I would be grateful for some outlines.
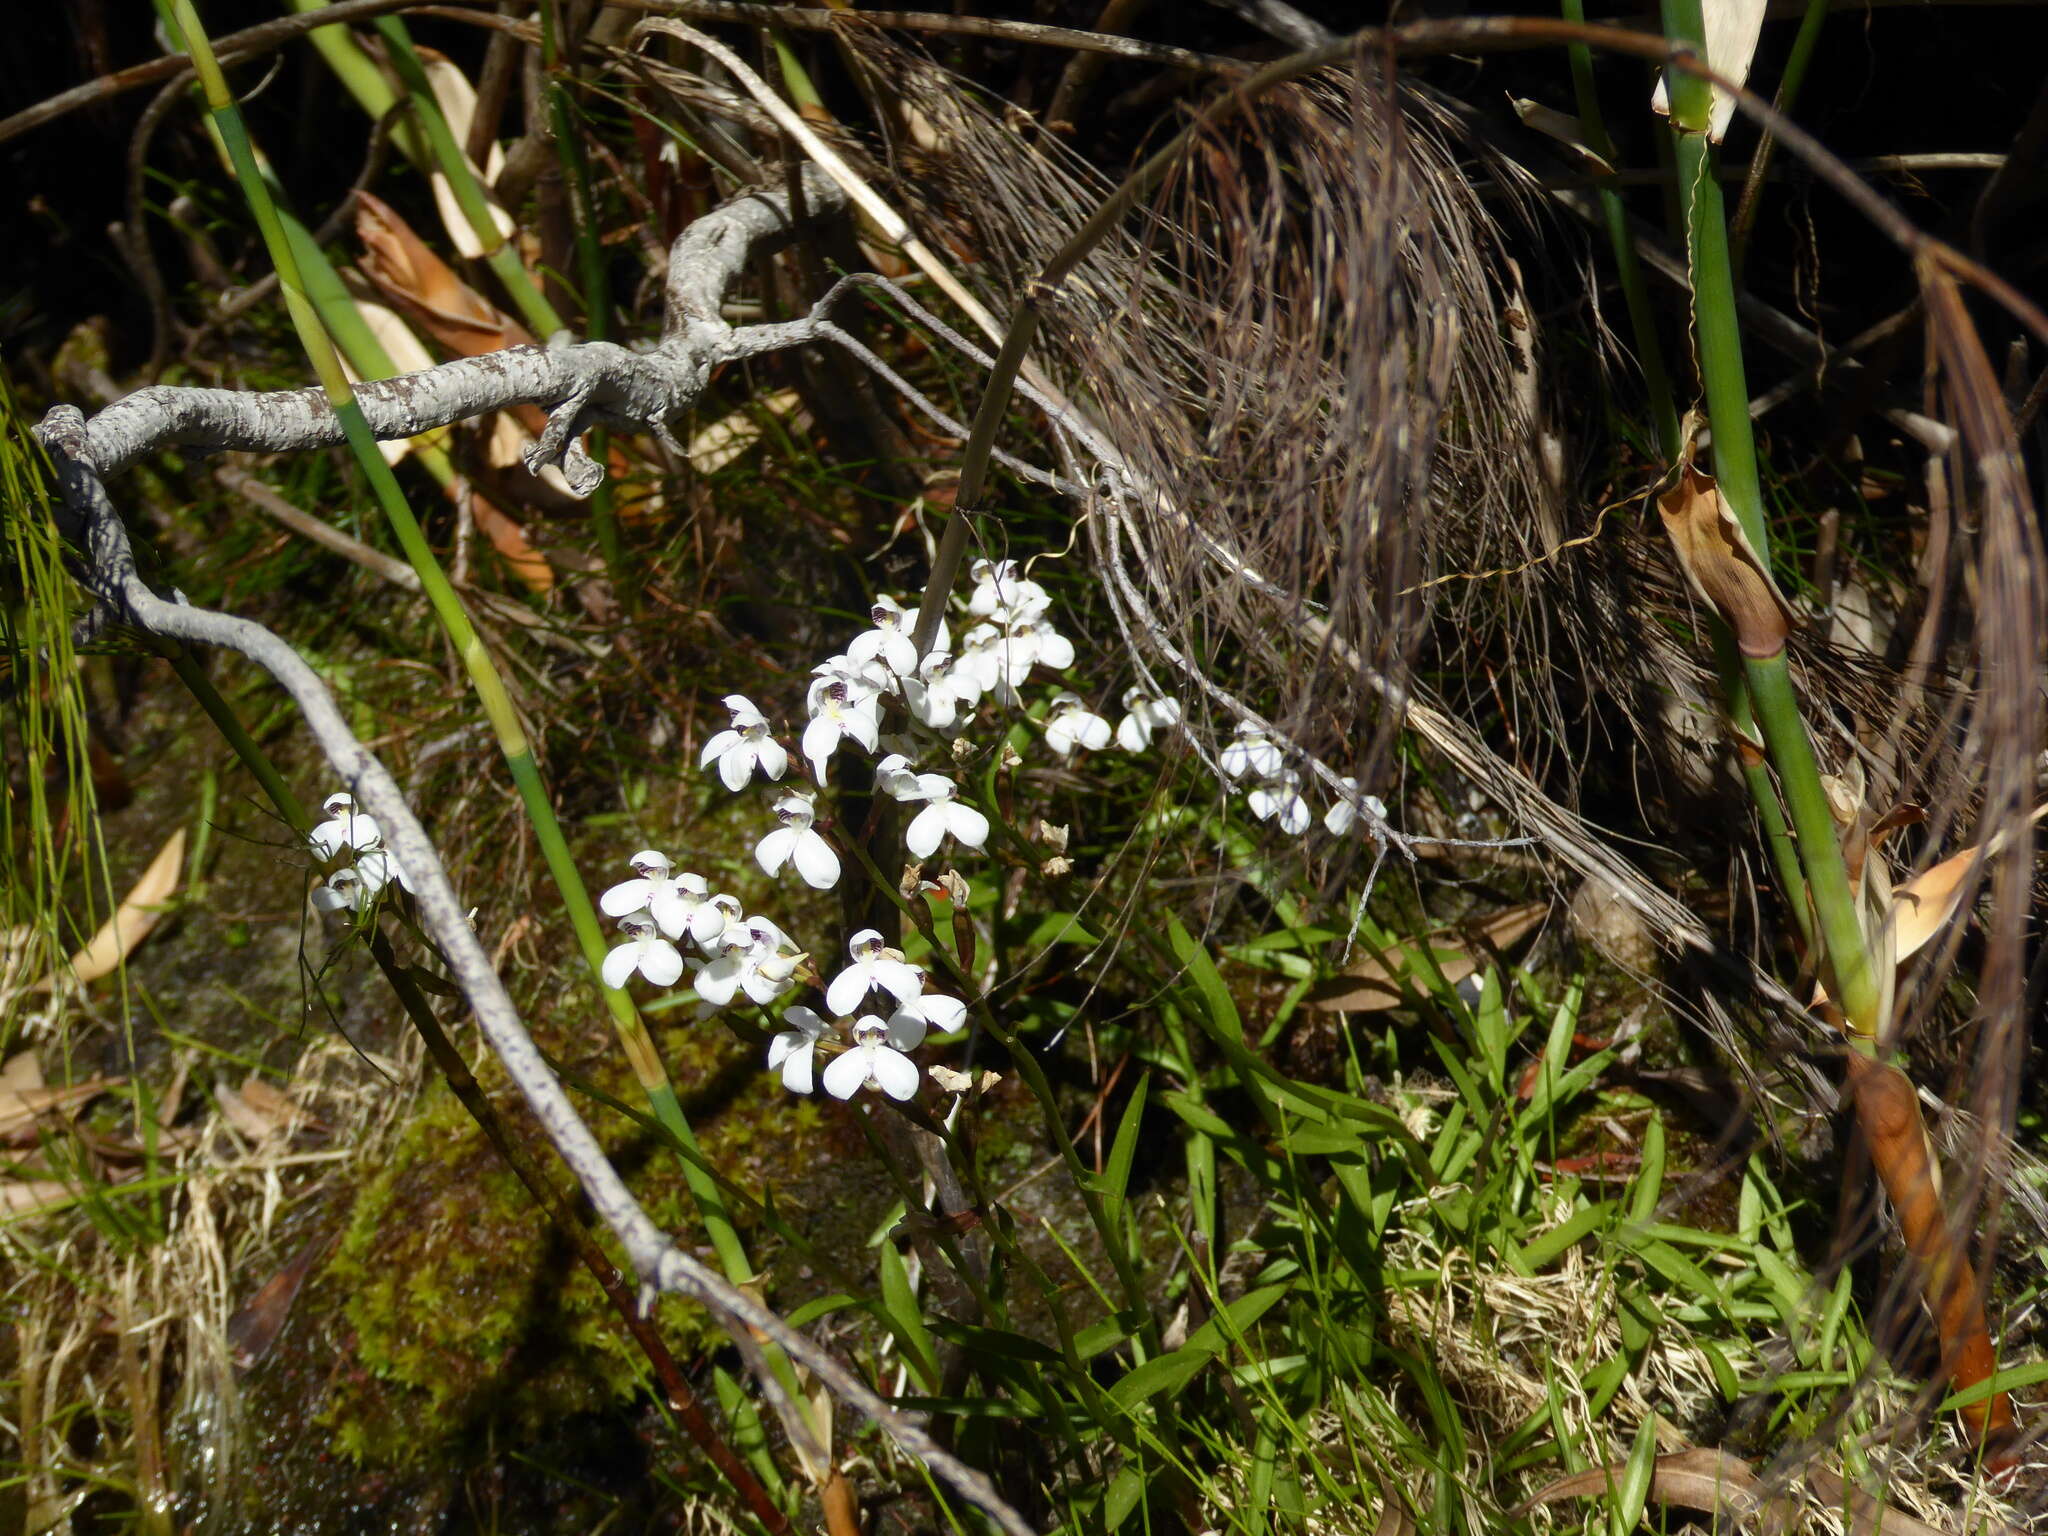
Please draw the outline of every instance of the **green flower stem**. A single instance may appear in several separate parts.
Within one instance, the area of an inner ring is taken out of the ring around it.
[[[1602,186],[1598,196],[1625,301],[1655,425],[1660,453],[1665,463],[1675,462],[1679,451],[1679,419],[1655,321],[1655,314],[1628,226],[1626,209],[1618,192]],[[1581,127],[1588,147],[1611,166],[1616,151],[1607,132],[1594,80],[1591,48],[1576,42],[1567,49]],[[1563,18],[1582,25],[1585,20],[1583,0],[1560,0]]]
[[[174,671],[294,832],[302,837],[309,833],[313,823],[310,815],[243,724],[239,716],[185,647],[165,642],[162,652]]]
[[[312,301],[276,205],[261,175],[246,130],[190,0],[164,0],[177,30],[183,35],[214,122],[277,271],[286,306],[332,408],[401,545],[421,579],[424,592],[462,660],[497,739],[592,974],[597,979],[607,949],[596,914],[568,848],[523,729],[501,679],[460,600],[432,552],[391,471],[383,460]],[[658,1119],[679,1142],[696,1145],[654,1045],[629,996],[599,983],[630,1066]],[[681,1164],[722,1267],[737,1284],[754,1275],[716,1184],[686,1158]]]
[[[1824,971],[1831,973],[1830,992],[1839,1001],[1853,1035],[1865,1046],[1873,1045],[1884,1021],[1878,1017],[1879,990],[1864,940],[1831,806],[1821,783],[1819,767],[1799,709],[1784,651],[1767,658],[1745,658],[1744,666],[1759,725],[1778,772],[1822,940]]]
[[[1760,477],[1748,411],[1749,401],[1721,188],[1713,173],[1713,154],[1707,135],[1712,99],[1710,86],[1695,75],[1673,69],[1666,76],[1678,173],[1677,188],[1685,214],[1693,291],[1693,316],[1699,368],[1713,431],[1713,465],[1719,491],[1761,559],[1768,560],[1769,545]],[[1704,53],[1700,0],[1662,0],[1666,34],[1673,42],[1688,41]]]
[[[1741,657],[1729,627],[1716,617],[1710,624],[1718,671],[1727,701],[1729,721],[1743,777],[1756,808],[1767,851],[1784,900],[1800,932],[1804,952],[1811,954],[1814,947],[1813,915],[1808,890],[1795,843],[1789,831],[1777,787],[1764,755],[1766,748],[1756,722],[1753,701]]]
[[[1707,82],[1680,70],[1666,71],[1670,113],[1691,261],[1694,327],[1700,373],[1713,434],[1713,460],[1718,489],[1759,559],[1768,565],[1770,548],[1746,384],[1723,202],[1706,133],[1712,94]],[[1868,1049],[1881,1027],[1878,992],[1832,814],[1782,649],[1767,658],[1743,657],[1743,671],[1755,720],[1775,768],[1822,946],[1821,967],[1856,1039]],[[1662,0],[1666,34],[1673,42],[1688,42],[1703,52],[1700,0]],[[1769,835],[1770,796],[1758,802]]]
[[[373,121],[382,121],[399,100],[381,70],[359,44],[347,26],[336,24],[314,28],[309,37],[338,79]],[[392,141],[412,164],[423,171],[431,165],[431,156],[417,125],[403,116],[392,124]],[[327,8],[328,0],[289,0],[294,10],[305,14]]]
[[[1142,1284],[1118,1227],[1103,1204],[1093,1180],[1084,1167],[1058,1113],[1056,1095],[1035,1056],[998,1019],[937,934],[927,904],[906,898],[884,877],[863,845],[849,838],[847,844],[875,886],[886,892],[928,942],[932,956],[967,1000],[983,1028],[1003,1046],[1040,1105],[1047,1132],[1081,1196],[1115,1270],[1127,1305],[1149,1319],[1139,1332],[1155,1348],[1157,1344],[1157,1323],[1152,1320]]]

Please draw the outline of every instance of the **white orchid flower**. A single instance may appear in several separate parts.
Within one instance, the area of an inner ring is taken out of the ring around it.
[[[1001,647],[1009,685],[1014,689],[1027,681],[1032,666],[1043,666],[1056,671],[1064,671],[1074,664],[1075,652],[1072,642],[1041,620],[1023,619],[1011,626]]]
[[[651,917],[635,913],[620,920],[619,928],[628,935],[628,940],[608,953],[601,968],[602,978],[608,987],[622,988],[636,971],[655,986],[672,986],[683,973],[683,960],[676,947],[660,934]]]
[[[374,889],[366,888],[365,883],[353,868],[344,868],[331,873],[322,885],[316,886],[309,895],[315,909],[324,912],[350,911],[360,913],[368,906],[376,893]]]
[[[722,700],[732,717],[732,727],[713,736],[704,746],[699,767],[707,769],[716,763],[721,780],[730,791],[737,792],[749,782],[757,767],[768,780],[779,780],[786,770],[788,753],[770,734],[767,720],[745,696],[734,694]]]
[[[842,685],[850,702],[873,704],[883,695],[893,695],[899,691],[899,680],[878,657],[858,662],[846,653],[828,658],[813,668],[813,678],[807,689],[807,707],[814,715],[827,689],[836,684]]]
[[[702,898],[690,914],[688,931],[691,938],[706,955],[717,956],[727,935],[744,926],[746,919],[738,899],[724,892]]]
[[[854,934],[848,942],[852,963],[834,977],[826,992],[827,1005],[833,1016],[842,1018],[852,1015],[874,988],[881,987],[901,1003],[912,1001],[922,993],[923,981],[920,971],[903,959],[900,953],[887,948],[879,931],[867,928]]]
[[[415,888],[405,868],[390,850],[381,846],[358,852],[354,868],[369,894],[374,895],[394,879],[405,891],[412,892]]]
[[[693,874],[673,875],[673,862],[657,850],[647,849],[635,854],[629,862],[638,877],[609,887],[599,898],[600,910],[615,918],[648,910],[664,934],[671,939],[681,938],[697,905],[709,891],[702,877]]]
[[[814,794],[803,790],[793,790],[775,801],[774,810],[782,825],[762,838],[756,849],[756,859],[765,873],[772,877],[778,876],[786,865],[793,864],[802,879],[815,889],[831,889],[837,884],[841,871],[840,859],[823,836],[813,828],[816,811]]]
[[[784,1018],[786,1028],[771,1038],[766,1065],[771,1072],[779,1069],[785,1087],[794,1093],[809,1094],[813,1091],[816,1047],[827,1027],[826,1022],[810,1008],[796,1004],[785,1011]]]
[[[1046,719],[1044,730],[1047,745],[1063,758],[1070,756],[1077,748],[1100,750],[1108,745],[1112,738],[1112,730],[1107,720],[1089,710],[1081,699],[1070,693],[1063,692],[1055,695]]]
[[[877,761],[874,768],[874,779],[876,787],[897,801],[921,801],[924,796],[918,785],[918,776],[903,753],[891,753]]]
[[[873,627],[855,638],[846,651],[847,659],[857,664],[878,659],[900,678],[914,674],[918,658],[913,636],[916,615],[887,596],[877,596],[870,610]]]
[[[1385,803],[1375,796],[1363,795],[1354,799],[1340,799],[1331,805],[1324,818],[1325,829],[1333,836],[1342,837],[1347,835],[1358,821],[1361,808],[1374,818],[1384,821],[1386,813]],[[1345,776],[1340,781],[1346,790],[1356,793],[1358,786],[1356,778]]]
[[[1286,766],[1284,752],[1267,731],[1240,721],[1233,739],[1221,752],[1220,765],[1224,773],[1233,780],[1248,775],[1259,779],[1273,779],[1282,773]]]
[[[1133,686],[1123,694],[1123,703],[1127,712],[1116,728],[1116,743],[1127,752],[1138,753],[1150,749],[1153,733],[1177,726],[1181,718],[1180,704],[1176,699],[1152,697],[1142,686]]]
[[[802,955],[783,952],[789,941],[778,927],[765,918],[753,917],[729,930],[721,941],[719,954],[698,966],[693,983],[699,998],[713,1009],[725,1007],[742,990],[751,1001],[764,1006],[788,990]]]
[[[918,1026],[920,1041],[924,1030],[946,1033],[961,1027],[968,1006],[961,1000],[942,993],[925,992],[914,998],[901,1002],[890,1020],[893,1035],[899,1028],[907,1030],[913,1022]]]
[[[1004,632],[991,622],[973,626],[962,638],[961,647],[949,673],[955,680],[956,691],[963,685],[974,689],[974,703],[984,694],[995,690],[1006,676],[1006,637]]]
[[[342,850],[361,851],[381,846],[381,829],[373,818],[355,809],[353,797],[345,792],[336,792],[322,804],[330,819],[316,826],[308,836],[315,853],[324,861],[334,859]]]
[[[974,680],[959,673],[952,655],[935,651],[926,655],[920,663],[917,676],[904,678],[904,696],[912,717],[930,730],[944,732],[954,728],[964,710],[971,710],[979,700],[983,690]]]
[[[854,1046],[833,1059],[825,1068],[821,1078],[827,1092],[840,1099],[849,1099],[863,1087],[873,1087],[900,1101],[907,1101],[916,1095],[921,1073],[909,1057],[889,1043],[889,1026],[872,1015],[861,1018],[853,1027]]]
[[[985,844],[991,827],[987,817],[977,809],[958,800],[958,788],[952,780],[937,774],[919,774],[915,780],[918,798],[928,802],[905,830],[905,847],[918,860],[930,858],[948,835],[967,847],[978,849]]]
[[[1050,606],[1050,596],[1040,584],[1020,574],[1017,562],[1010,560],[995,562],[979,558],[969,568],[976,587],[968,602],[968,613],[981,618],[996,618],[1004,622],[1035,619]]]
[[[812,718],[802,737],[803,755],[810,761],[817,783],[826,784],[826,763],[843,740],[851,739],[871,753],[877,749],[879,728],[877,707],[873,695],[857,698],[854,689],[844,678],[824,679],[824,689],[817,691],[812,707]]]
[[[1296,836],[1306,832],[1313,818],[1311,810],[1300,792],[1300,779],[1293,771],[1283,769],[1281,773],[1258,783],[1248,793],[1248,804],[1254,816],[1260,820],[1276,819],[1284,832]]]

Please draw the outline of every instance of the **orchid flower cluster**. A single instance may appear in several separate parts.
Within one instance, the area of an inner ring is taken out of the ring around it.
[[[1062,673],[1075,663],[1075,646],[1050,621],[1050,595],[1011,561],[975,561],[958,647],[944,622],[921,657],[913,638],[916,610],[887,595],[874,600],[869,628],[813,669],[806,697],[808,719],[791,754],[756,704],[738,693],[724,698],[731,725],[706,741],[699,764],[737,794],[758,780],[779,787],[771,806],[777,824],[756,843],[755,860],[771,879],[790,871],[815,890],[833,889],[843,873],[840,852],[827,837],[820,802],[843,750],[871,757],[874,788],[906,808],[901,838],[910,859],[927,861],[948,844],[979,851],[992,832],[989,820],[948,774],[919,764],[960,762],[964,735],[986,703],[1015,709],[1035,673]],[[739,903],[653,849],[632,860],[636,877],[606,890],[599,903],[627,936],[604,962],[604,981],[622,987],[636,974],[659,987],[677,984],[687,970],[707,1012],[740,997],[765,1007],[795,987],[807,956],[769,919],[743,914]],[[767,1060],[791,1091],[850,1097],[865,1087],[907,1101],[921,1078],[911,1055],[931,1032],[958,1028],[967,1005],[925,986],[925,974],[869,928],[850,940],[851,963],[825,985],[825,1013],[799,1003],[786,1008]],[[1042,728],[1047,744],[1061,759],[1116,744],[1137,753],[1180,722],[1178,704],[1135,689],[1125,695],[1126,718],[1115,729],[1075,694],[1059,691],[1049,699]],[[812,784],[785,785],[793,755],[807,765]]]
[[[736,794],[760,780],[780,789],[770,805],[776,822],[755,844],[755,861],[771,879],[791,871],[817,891],[836,887],[843,865],[819,802],[843,749],[870,756],[875,790],[904,806],[903,847],[920,864],[949,844],[980,851],[993,829],[950,776],[919,762],[963,763],[972,755],[964,736],[986,704],[1017,710],[1035,673],[1063,674],[1076,660],[1075,646],[1051,623],[1050,596],[1013,561],[975,561],[958,646],[944,621],[921,656],[914,639],[915,611],[887,595],[874,600],[870,627],[813,669],[797,749],[812,783],[785,784],[793,755],[764,713],[742,694],[724,698],[731,724],[705,742],[699,764]],[[631,859],[633,877],[604,890],[599,903],[624,936],[600,968],[605,985],[623,988],[635,976],[664,989],[688,977],[705,1017],[743,998],[761,1008],[778,1003],[815,972],[808,953],[776,924],[653,848]],[[767,1062],[793,1092],[824,1090],[844,1100],[867,1087],[904,1101],[916,1094],[921,1075],[911,1056],[930,1032],[957,1029],[967,1004],[926,988],[925,973],[870,928],[850,939],[851,962],[824,986],[825,1015],[801,1003],[785,1007]],[[1074,692],[1053,691],[1039,723],[1046,746],[1062,761],[1111,746],[1139,754],[1183,723],[1179,703],[1136,686],[1123,694],[1124,715],[1115,728]],[[375,824],[338,793],[311,841],[323,863],[351,856],[313,895],[321,909],[361,911],[392,878],[411,889]],[[1286,747],[1268,732],[1242,727],[1221,755],[1224,774],[1245,791],[1252,814],[1297,837],[1309,829],[1311,813]],[[1383,817],[1384,806],[1349,781],[1324,820],[1332,835],[1348,834],[1363,807]],[[934,1071],[942,1089],[957,1093],[961,1075]]]
[[[327,798],[322,807],[330,818],[312,829],[308,840],[318,860],[325,866],[347,855],[348,862],[328,872],[309,898],[317,911],[362,913],[394,878],[403,889],[413,890],[410,879],[394,854],[383,846],[381,829],[372,817],[356,809],[352,795],[339,791]]]

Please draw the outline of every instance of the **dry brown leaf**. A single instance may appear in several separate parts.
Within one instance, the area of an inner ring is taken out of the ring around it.
[[[1657,497],[1658,510],[1688,584],[1729,623],[1745,656],[1762,658],[1780,653],[1797,615],[1749,543],[1732,511],[1727,507],[1714,480],[1687,462],[1680,465],[1675,483]]]
[[[9,1092],[20,1094],[44,1088],[45,1080],[40,1067],[39,1055],[34,1049],[18,1053],[0,1066],[0,1095]]]
[[[517,579],[530,591],[540,594],[551,592],[556,584],[555,574],[544,553],[531,542],[522,524],[482,496],[473,496],[470,510],[477,529],[483,533]]]
[[[418,53],[434,97],[457,145],[467,143],[475,111],[476,93],[468,77],[447,56],[432,48],[418,47]],[[480,258],[485,250],[445,173],[437,168],[430,172],[430,181],[439,215],[458,253],[468,259]],[[516,224],[490,191],[505,164],[502,148],[493,140],[482,173],[465,157],[483,192],[484,201],[500,244],[515,233]]]
[[[1850,1536],[1945,1536],[1949,1534],[1857,1488],[1851,1487],[1834,1471],[1812,1466],[1806,1474],[1809,1487],[1822,1502],[1848,1515]],[[2008,1532],[2012,1528],[2001,1523],[1978,1528],[1974,1536],[1993,1536],[1993,1532]]]
[[[1769,1524],[1778,1525],[1788,1512],[1782,1499],[1767,1499],[1764,1486],[1745,1461],[1717,1449],[1697,1448],[1658,1457],[1653,1465],[1649,1494],[1651,1501],[1717,1514],[1725,1512],[1741,1518],[1769,1505]],[[1556,1480],[1528,1498],[1510,1514],[1517,1518],[1533,1507],[1569,1498],[1600,1497],[1619,1485],[1627,1470],[1625,1462],[1591,1469]]]
[[[1366,956],[1335,977],[1310,990],[1308,1005],[1321,1011],[1382,1012],[1412,1002],[1419,981],[1430,976],[1424,959],[1416,946],[1400,945],[1381,955]],[[1453,987],[1479,970],[1490,951],[1506,951],[1535,929],[1550,911],[1547,903],[1532,902],[1500,910],[1475,927],[1467,925],[1463,931],[1443,929],[1427,940],[1445,979]],[[1470,949],[1460,942],[1468,932],[1474,939]]]
[[[1583,167],[1599,175],[1613,175],[1614,167],[1587,143],[1583,124],[1580,118],[1528,98],[1510,98],[1511,107],[1524,125],[1544,134],[1567,148]]]
[[[66,1203],[74,1198],[74,1190],[60,1181],[48,1180],[14,1181],[0,1181],[0,1214],[13,1217],[29,1216]]]
[[[407,222],[378,197],[358,191],[357,232],[365,247],[362,274],[393,304],[412,317],[438,342],[461,356],[475,356],[534,341],[529,332],[466,285],[454,271],[418,237]]]
[[[1980,849],[1974,844],[1899,884],[1890,892],[1888,942],[1895,965],[1902,965],[1942,931],[1958,909],[1963,881]],[[2048,814],[2048,803],[2031,812],[2029,821],[2038,821]],[[1812,1005],[1817,1007],[1827,999],[1827,992],[1817,985]]]
[[[253,1074],[237,1089],[221,1083],[214,1088],[215,1099],[224,1116],[237,1131],[252,1143],[261,1143],[288,1130],[302,1116],[299,1106],[286,1094]]]
[[[101,1077],[58,1088],[45,1087],[35,1052],[24,1052],[11,1059],[0,1072],[0,1144],[25,1145],[36,1141],[38,1122],[47,1116],[68,1114],[126,1079]]]
[[[1380,1491],[1382,1509],[1371,1536],[1416,1536],[1416,1526],[1399,1500],[1391,1495],[1382,1487]]]
[[[158,923],[162,907],[178,889],[186,834],[180,827],[164,845],[146,871],[85,948],[73,955],[67,964],[78,984],[85,985],[115,971]],[[55,987],[55,977],[34,984],[34,991],[48,991]]]

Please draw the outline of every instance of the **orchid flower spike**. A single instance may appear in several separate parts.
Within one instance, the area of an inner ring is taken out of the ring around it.
[[[815,779],[821,785],[826,784],[826,763],[843,740],[851,739],[870,753],[877,749],[879,725],[875,698],[843,677],[826,678],[823,688],[815,688],[811,719],[802,736],[802,751],[812,766]]]
[[[853,1027],[854,1046],[833,1059],[825,1068],[821,1078],[826,1091],[839,1099],[849,1099],[864,1086],[877,1089],[902,1102],[915,1097],[921,1074],[909,1057],[890,1043],[889,1025],[871,1015],[862,1017]]]
[[[905,846],[914,857],[922,861],[932,856],[946,837],[950,836],[966,847],[978,849],[984,846],[990,830],[988,818],[979,810],[959,800],[957,787],[952,780],[937,774],[920,774],[915,777],[917,797],[928,802],[905,830]]]
[[[814,829],[815,797],[810,791],[793,790],[775,801],[774,810],[783,825],[765,836],[756,847],[756,858],[764,872],[775,878],[785,866],[792,863],[803,880],[817,890],[832,889],[838,881],[841,870],[840,859],[822,835]]]
[[[715,734],[704,746],[699,767],[707,769],[716,763],[720,777],[729,791],[737,792],[745,786],[757,768],[768,780],[780,780],[787,767],[788,754],[783,746],[771,738],[767,720],[745,696],[734,694],[722,700],[732,717],[732,728]]]
[[[330,818],[316,826],[308,836],[315,853],[324,861],[335,858],[342,850],[361,851],[381,847],[381,830],[373,818],[355,809],[353,797],[345,792],[337,792],[327,798],[322,807]]]
[[[1358,821],[1361,808],[1372,818],[1384,822],[1386,814],[1386,805],[1378,797],[1370,795],[1357,795],[1358,785],[1356,778],[1345,776],[1339,782],[1357,798],[1340,799],[1331,805],[1324,818],[1325,829],[1333,836],[1342,837],[1347,835]]]
[[[1077,748],[1100,750],[1108,745],[1112,738],[1112,730],[1107,720],[1089,710],[1082,700],[1070,693],[1062,692],[1054,696],[1044,727],[1046,744],[1063,758],[1069,757]]]
[[[1133,686],[1123,694],[1123,704],[1127,712],[1116,728],[1116,743],[1126,752],[1137,753],[1149,749],[1154,732],[1171,728],[1181,721],[1180,703],[1175,699],[1153,697],[1141,686]]]
[[[848,943],[853,962],[835,977],[826,991],[827,1006],[834,1016],[843,1018],[852,1015],[874,988],[880,987],[902,1003],[919,997],[924,983],[920,971],[902,958],[901,954],[887,948],[879,930],[867,929],[855,933]]]
[[[848,660],[857,664],[878,659],[899,677],[907,677],[914,673],[918,659],[912,633],[916,616],[888,596],[878,596],[870,608],[873,627],[855,638],[846,651]]]
[[[816,1047],[827,1027],[826,1022],[813,1010],[801,1004],[786,1009],[783,1020],[787,1027],[771,1039],[766,1063],[771,1072],[779,1069],[785,1088],[795,1093],[808,1094],[813,1091]]]
[[[622,988],[636,971],[655,986],[672,986],[683,973],[683,960],[673,944],[661,936],[652,918],[635,914],[622,918],[618,927],[628,935],[628,941],[608,952],[601,969],[602,978],[608,987]]]
[[[1285,754],[1268,731],[1240,721],[1232,741],[1224,747],[1219,761],[1224,773],[1234,780],[1248,775],[1258,779],[1276,778],[1285,767]]]

